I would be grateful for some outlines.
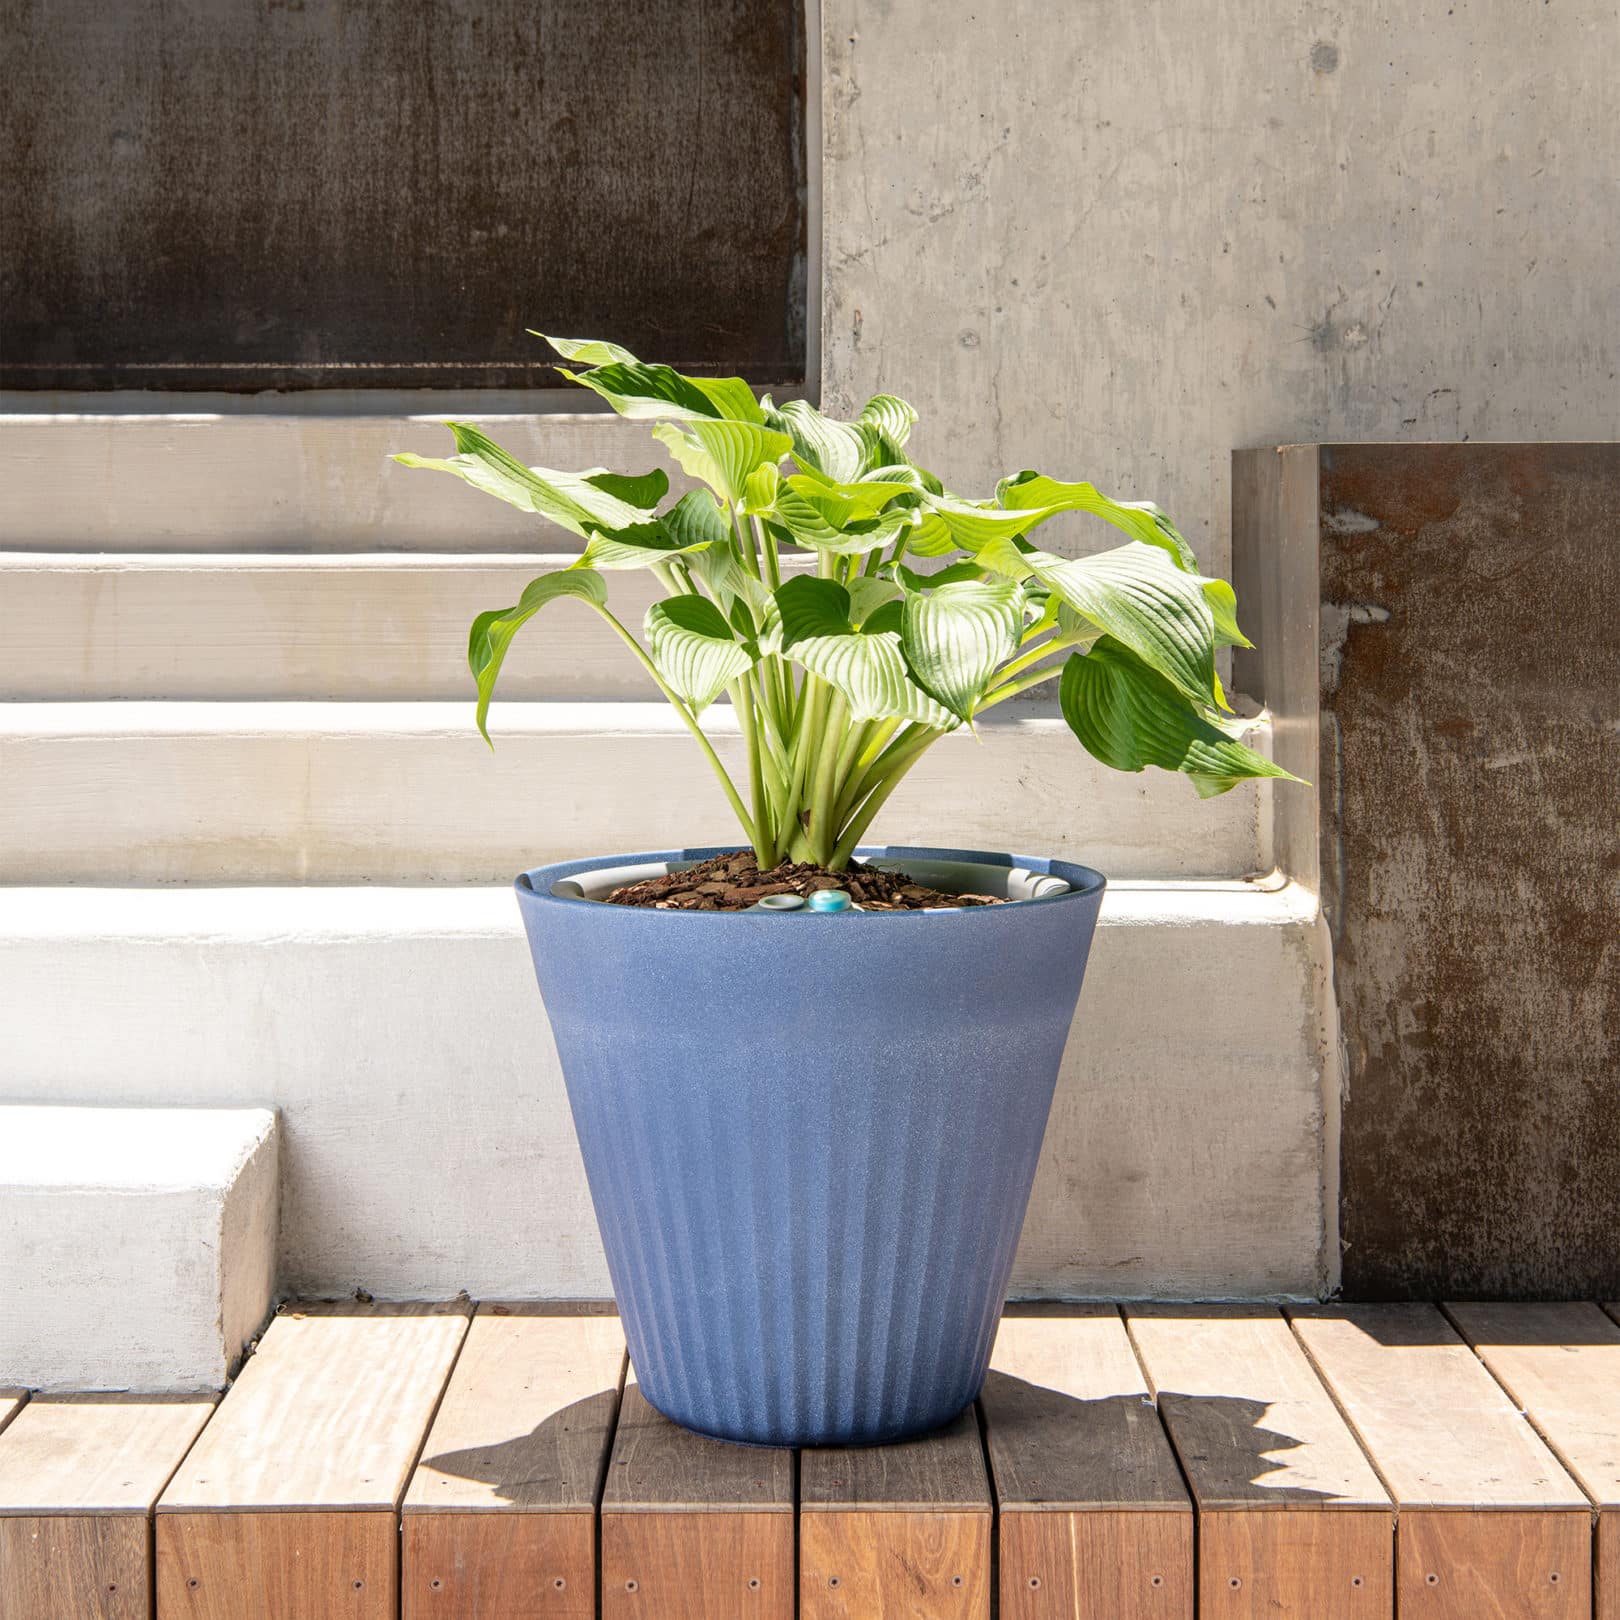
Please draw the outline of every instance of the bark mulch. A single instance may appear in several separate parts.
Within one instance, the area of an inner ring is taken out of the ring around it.
[[[943,892],[915,882],[907,874],[859,868],[843,873],[809,863],[785,862],[762,874],[752,851],[744,850],[709,858],[689,869],[617,888],[608,897],[609,903],[653,908],[710,911],[743,911],[769,895],[794,893],[807,897],[817,889],[844,889],[862,909],[891,911],[1002,904],[1001,897]]]

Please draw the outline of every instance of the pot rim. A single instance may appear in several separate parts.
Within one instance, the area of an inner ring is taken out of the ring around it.
[[[939,847],[903,845],[863,845],[854,850],[855,857],[891,860],[935,860],[1019,868],[1064,879],[1070,886],[1067,892],[997,905],[936,907],[927,909],[888,911],[847,910],[840,913],[793,912],[794,925],[849,926],[851,919],[864,924],[942,917],[977,917],[986,922],[1015,909],[1095,900],[1106,888],[1107,878],[1092,867],[1051,857]],[[545,864],[519,873],[513,884],[523,903],[610,910],[638,916],[688,919],[759,918],[758,912],[692,911],[672,908],[608,906],[604,901],[553,893],[553,886],[560,881],[605,868],[700,860],[742,849],[742,845],[723,845],[588,857]]]

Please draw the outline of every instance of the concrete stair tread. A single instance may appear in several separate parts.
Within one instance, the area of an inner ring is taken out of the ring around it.
[[[228,1188],[274,1127],[274,1115],[265,1109],[135,1108],[0,1104],[0,1186],[40,1191],[94,1187],[159,1193],[184,1188]]]
[[[507,882],[452,885],[287,885],[273,884],[169,886],[26,885],[0,887],[0,941],[81,939],[92,935],[124,940],[239,940],[325,933],[339,939],[520,935],[522,930],[515,899]],[[1318,914],[1315,896],[1297,883],[1271,878],[1198,880],[1110,879],[1098,925],[1276,927],[1309,922]]]
[[[572,564],[577,555],[559,549],[529,553],[241,553],[219,554],[0,552],[0,699],[51,700],[117,699],[468,700],[473,689],[466,661],[467,627],[477,613],[515,601],[531,578]],[[563,602],[515,642],[503,670],[501,692],[506,699],[657,698],[656,687],[607,626],[583,604]],[[609,594],[616,615],[636,629],[662,591],[649,572],[616,573]],[[75,657],[62,659],[63,643],[74,645]]]
[[[505,884],[464,887],[14,888],[0,896],[0,1087],[22,1102],[73,1097],[126,1105],[276,1103],[288,1143],[282,1221],[282,1285],[313,1294],[449,1295],[599,1298],[608,1285],[561,1079],[513,897]],[[1030,1297],[1138,1294],[1314,1296],[1322,1285],[1324,1069],[1316,1009],[1321,925],[1313,895],[1289,884],[1144,882],[1111,884],[1060,1081],[1015,1275],[1015,1290]]]
[[[494,753],[476,735],[470,702],[96,702],[13,704],[0,711],[0,764],[11,790],[0,804],[0,881],[12,883],[185,882],[494,882],[549,858],[741,841],[718,784],[678,718],[663,702],[500,702],[493,714]],[[1117,877],[1236,877],[1269,868],[1269,784],[1246,784],[1215,800],[1200,802],[1185,779],[1161,772],[1121,775],[1091,760],[1050,705],[1020,703],[988,715],[977,732],[950,735],[919,763],[876,820],[872,842],[1006,848],[1083,860]],[[746,775],[735,715],[722,703],[704,721],[736,782]]]
[[[567,470],[606,467],[635,474],[661,467],[670,475],[672,494],[689,485],[645,424],[578,407],[579,394],[569,394],[573,409],[536,413],[466,398],[434,416],[372,404],[352,414],[299,414],[289,407],[269,414],[231,401],[229,410],[115,410],[108,407],[71,414],[9,412],[5,419],[7,451],[16,470],[0,513],[0,547],[58,552],[467,550],[529,552],[556,544],[565,531],[444,477],[394,464],[388,457],[402,449],[443,456],[452,448],[444,416],[477,421],[523,463]]]
[[[249,1106],[78,1106],[44,1102],[63,1093],[49,1084],[35,1101],[0,1105],[0,1251],[6,1275],[6,1309],[0,1312],[0,1384],[39,1389],[137,1389],[155,1393],[219,1388],[268,1313],[275,1277],[279,1189],[279,1126],[273,1110]],[[16,1092],[19,1076],[0,1074],[0,1087]],[[152,1040],[168,1046],[167,1032],[153,1031]]]

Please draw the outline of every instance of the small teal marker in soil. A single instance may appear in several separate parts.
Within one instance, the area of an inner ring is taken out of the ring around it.
[[[808,904],[811,911],[833,913],[847,911],[852,907],[851,896],[843,889],[817,889],[810,894]]]
[[[753,909],[772,911],[789,912],[803,908],[805,904],[803,897],[790,893],[781,893],[763,896]]]

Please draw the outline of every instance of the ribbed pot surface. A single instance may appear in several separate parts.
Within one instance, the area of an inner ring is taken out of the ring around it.
[[[984,861],[1054,874],[1072,884],[1071,894],[1015,904],[927,913],[762,914],[655,911],[552,896],[555,881],[607,866],[707,857],[709,849],[563,863],[523,874],[517,888],[544,1002],[556,1041],[611,1275],[640,1389],[656,1408],[687,1427],[728,1440],[767,1445],[878,1444],[947,1422],[977,1395],[985,1373],[1104,886],[1092,869],[1045,859],[954,851],[873,849],[862,855]]]

